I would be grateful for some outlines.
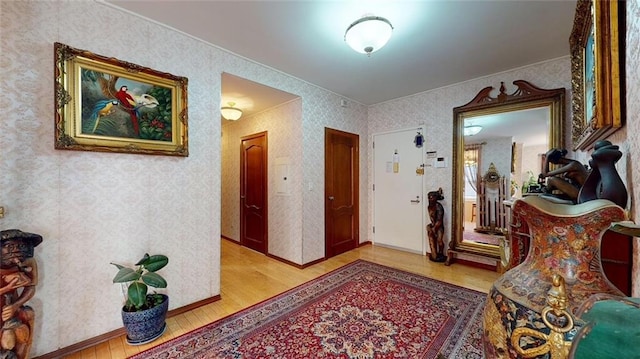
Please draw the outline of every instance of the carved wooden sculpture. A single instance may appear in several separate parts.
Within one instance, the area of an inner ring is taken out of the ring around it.
[[[0,231],[0,247],[1,251],[0,270],[0,306],[1,310],[0,323],[0,358],[15,359],[28,359],[33,337],[34,320],[35,316],[33,309],[24,304],[34,296],[37,282],[37,264],[33,256],[33,249],[42,242],[42,237],[36,234],[23,232],[16,229]]]

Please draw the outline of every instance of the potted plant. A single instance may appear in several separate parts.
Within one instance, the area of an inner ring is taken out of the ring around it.
[[[122,283],[125,300],[122,310],[123,323],[127,333],[127,342],[132,345],[141,345],[154,340],[162,335],[166,328],[165,320],[169,302],[168,295],[157,293],[148,293],[148,287],[161,288],[166,288],[167,284],[166,280],[156,272],[168,264],[168,257],[164,255],[153,255],[145,254],[143,258],[136,263],[134,268],[114,263],[110,263],[118,268],[118,272],[113,279],[113,283]]]
[[[525,183],[524,181],[522,186],[523,190],[523,194],[526,193],[539,193],[541,192],[541,188],[539,183],[538,182],[537,178],[531,170],[527,170],[526,172],[529,176],[528,180]]]

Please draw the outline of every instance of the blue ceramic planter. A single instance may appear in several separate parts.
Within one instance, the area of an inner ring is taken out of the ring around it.
[[[127,342],[131,345],[141,345],[153,341],[162,335],[166,329],[166,325],[165,321],[169,303],[169,297],[161,293],[165,300],[159,305],[150,309],[134,312],[130,312],[122,311],[122,315],[123,323],[127,333]]]

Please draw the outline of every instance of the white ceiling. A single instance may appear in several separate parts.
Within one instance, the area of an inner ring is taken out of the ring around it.
[[[465,144],[474,143],[479,143],[497,138],[510,138],[510,141],[527,144],[527,146],[548,145],[549,121],[551,115],[549,106],[537,108],[506,112],[495,114],[465,118],[465,126],[474,125],[478,125],[484,128],[477,135],[471,136],[465,136]]]
[[[486,0],[360,1],[142,1],[104,0],[104,1],[186,33],[238,55],[268,66],[366,105],[373,104],[543,61],[569,55],[569,40],[576,4],[575,0],[538,1],[513,0],[491,1]],[[344,33],[349,24],[366,13],[386,17],[394,25],[394,32],[388,44],[369,57],[355,52],[344,43]],[[237,78],[239,87],[232,91],[241,91],[241,79]],[[223,83],[223,92],[230,88]]]

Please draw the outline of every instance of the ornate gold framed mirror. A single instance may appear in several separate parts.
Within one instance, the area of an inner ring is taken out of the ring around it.
[[[446,264],[450,264],[459,253],[481,256],[500,260],[500,244],[508,234],[509,211],[504,202],[523,195],[530,195],[541,169],[544,154],[551,148],[564,148],[565,89],[541,89],[523,80],[513,82],[517,89],[509,95],[503,82],[496,97],[491,97],[492,86],[484,88],[468,103],[453,109],[453,184],[452,207],[452,232]]]

